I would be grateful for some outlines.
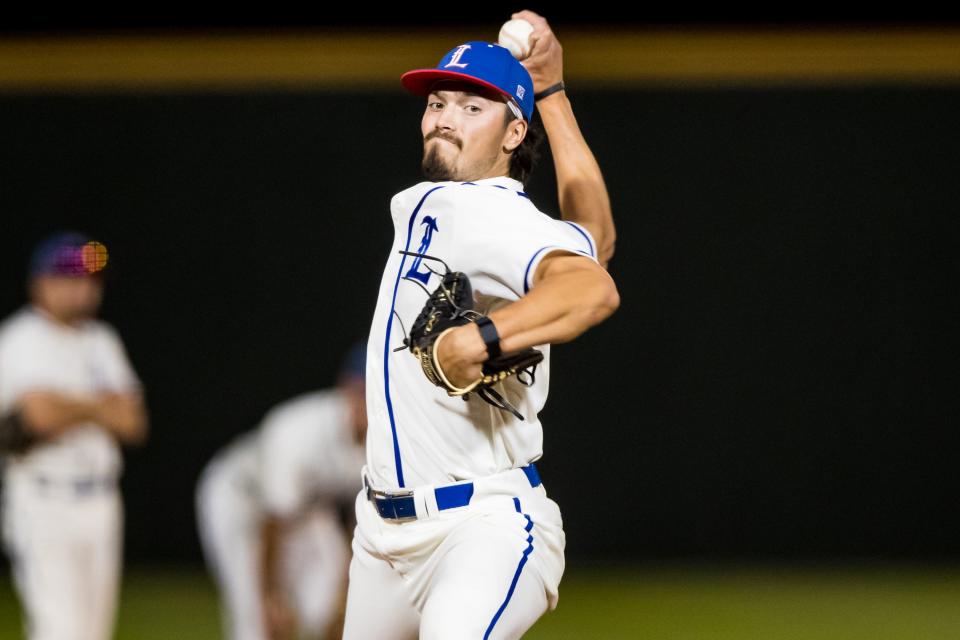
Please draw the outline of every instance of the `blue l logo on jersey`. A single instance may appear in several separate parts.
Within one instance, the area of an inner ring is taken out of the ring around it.
[[[438,230],[436,219],[430,216],[425,216],[420,224],[425,225],[424,233],[419,246],[416,252],[422,254],[426,252],[431,243],[433,232]],[[423,259],[418,255],[415,259],[405,277],[410,277],[415,278],[426,285],[432,273],[431,271],[419,272],[418,270]]]

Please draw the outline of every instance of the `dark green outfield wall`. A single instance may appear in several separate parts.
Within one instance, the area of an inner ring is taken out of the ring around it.
[[[606,176],[619,233],[611,271],[621,290],[622,307],[607,323],[554,350],[551,396],[545,411],[544,483],[564,511],[569,557],[898,555],[960,557],[956,346],[960,179],[960,89],[861,88],[853,89],[573,91],[573,106]],[[401,95],[335,93],[0,96],[0,313],[22,304],[23,267],[33,241],[62,226],[89,230],[109,246],[114,268],[102,314],[119,328],[148,390],[154,432],[147,448],[130,454],[125,479],[128,554],[141,560],[197,559],[192,492],[199,469],[220,444],[255,423],[273,402],[333,381],[342,346],[367,330],[392,233],[388,207],[391,195],[418,181],[420,102]],[[548,157],[527,188],[541,209],[556,214],[555,186]]]

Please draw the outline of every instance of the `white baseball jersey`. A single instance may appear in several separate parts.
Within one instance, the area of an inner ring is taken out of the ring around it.
[[[301,395],[277,406],[264,417],[260,433],[259,477],[264,509],[270,514],[284,518],[295,514],[313,501],[352,500],[361,485],[360,472],[364,459],[363,446],[357,443],[351,421],[350,408],[346,397],[331,388]]]
[[[0,326],[0,412],[8,411],[24,393],[33,390],[45,390],[83,398],[105,391],[122,392],[140,388],[140,381],[131,365],[117,332],[103,320],[90,319],[76,327],[63,325],[55,321],[37,306],[26,306],[15,313]],[[27,473],[40,473],[50,478],[116,477],[121,471],[121,456],[115,439],[102,427],[94,423],[88,423],[70,429],[57,438],[35,446],[24,455],[9,458],[6,470],[7,482]]]
[[[537,366],[534,385],[527,387],[512,376],[495,387],[526,419],[522,421],[471,393],[469,400],[450,396],[427,380],[417,359],[406,350],[396,351],[429,296],[415,280],[432,292],[437,286],[444,268],[441,262],[400,254],[405,250],[443,259],[451,270],[465,272],[471,281],[478,311],[486,313],[520,298],[530,290],[532,277],[544,256],[561,249],[596,260],[595,241],[582,225],[555,219],[538,210],[523,191],[523,184],[507,175],[468,182],[422,182],[395,195],[390,202],[395,234],[393,245],[384,270],[367,348],[367,405],[368,411],[367,466],[371,481],[377,488],[411,487],[424,484],[441,484],[487,475],[525,465],[542,456],[542,429],[537,416],[548,396],[550,345],[539,345],[545,359]]]

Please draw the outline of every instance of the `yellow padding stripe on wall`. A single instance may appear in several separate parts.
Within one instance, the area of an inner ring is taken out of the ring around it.
[[[324,31],[265,34],[236,33],[136,35],[119,34],[76,37],[8,37],[0,42],[0,91],[88,90],[271,89],[343,88],[400,91],[399,75],[408,69],[435,66],[443,54],[458,43],[472,39],[495,38],[495,34],[434,29],[414,32]],[[566,26],[557,29],[565,54],[565,79],[571,87],[758,84],[960,83],[960,29],[756,30],[600,30]]]

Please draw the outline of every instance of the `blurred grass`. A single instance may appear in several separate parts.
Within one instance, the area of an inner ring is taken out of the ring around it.
[[[873,565],[818,567],[677,566],[620,568],[569,568],[562,581],[559,607],[539,620],[526,639],[575,639],[744,640],[861,640],[907,640],[960,638],[960,567],[932,567]],[[219,616],[215,590],[204,573],[196,569],[135,569],[126,571],[117,634],[118,640],[212,640],[219,637]],[[0,582],[0,639],[21,638],[19,612],[8,576]]]
[[[542,618],[526,637],[531,639],[614,638],[655,638],[661,640],[727,639],[906,640],[960,638],[960,567],[938,568],[875,566],[821,567],[683,567],[575,571],[564,577],[558,608]]]

